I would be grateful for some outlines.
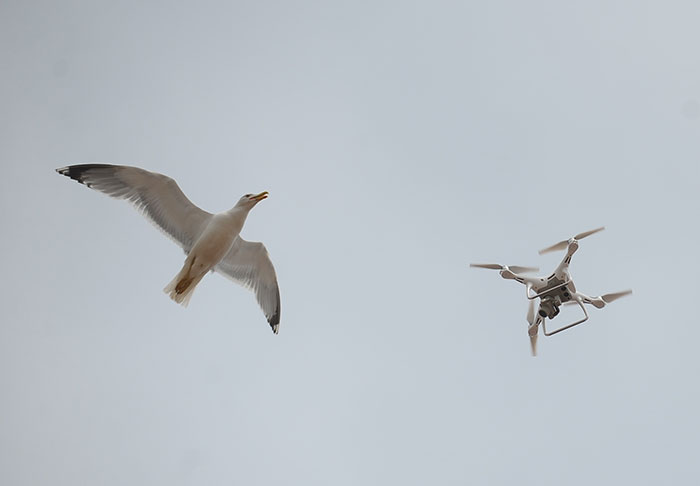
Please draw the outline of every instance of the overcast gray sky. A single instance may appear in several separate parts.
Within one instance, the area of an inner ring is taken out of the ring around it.
[[[635,1],[341,2],[106,2],[0,1],[0,187],[3,267],[0,336],[0,482],[4,485],[230,485],[697,484],[700,424],[697,222],[700,143],[700,3],[693,1],[639,2]],[[183,253],[128,206],[56,175],[56,166],[90,162],[136,165],[172,176],[192,201],[209,211],[227,210],[246,192],[271,191],[249,218],[242,236],[265,243],[277,268],[283,302],[280,335],[273,336],[252,295],[219,275],[206,276],[186,310],[170,301],[161,291],[183,264]],[[562,254],[538,256],[537,249],[603,224],[608,230],[583,241],[571,268],[579,290],[594,295],[633,287],[634,295],[592,312],[590,323],[540,341],[540,357],[530,358],[523,288],[488,271],[467,268],[473,260],[553,267]]]

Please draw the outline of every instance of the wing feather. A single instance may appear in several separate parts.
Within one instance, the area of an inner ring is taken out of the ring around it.
[[[280,295],[275,270],[265,246],[259,242],[249,242],[238,237],[225,257],[216,265],[215,270],[255,293],[257,301],[264,313],[267,320],[276,335],[279,330],[279,326],[281,310]]]
[[[183,248],[186,253],[190,250],[208,222],[212,215],[196,206],[187,198],[173,179],[164,175],[135,167],[101,164],[82,164],[69,166],[57,169],[57,172],[112,197],[129,201],[153,223]]]

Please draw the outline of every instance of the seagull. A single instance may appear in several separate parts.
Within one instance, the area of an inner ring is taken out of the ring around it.
[[[268,192],[243,195],[232,209],[216,214],[212,214],[201,209],[190,201],[172,178],[136,167],[104,164],[83,164],[57,168],[57,172],[112,197],[129,201],[146,217],[182,248],[187,256],[182,269],[163,290],[176,302],[186,307],[195,288],[208,271],[216,271],[254,292],[258,303],[274,333],[278,334],[280,318],[280,296],[275,269],[263,243],[243,240],[239,234],[251,209],[258,203],[268,197]]]

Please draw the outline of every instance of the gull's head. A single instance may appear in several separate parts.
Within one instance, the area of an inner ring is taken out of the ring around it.
[[[258,194],[246,194],[241,197],[238,202],[236,206],[243,207],[249,209],[253,207],[259,202],[264,199],[267,198],[269,193],[266,190]]]

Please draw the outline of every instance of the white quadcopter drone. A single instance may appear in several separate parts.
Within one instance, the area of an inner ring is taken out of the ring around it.
[[[560,250],[566,250],[567,254],[551,275],[547,277],[530,277],[521,274],[538,271],[539,268],[515,266],[509,266],[498,264],[470,264],[471,267],[483,268],[500,270],[500,275],[505,279],[515,280],[526,285],[526,294],[530,303],[527,318],[532,354],[536,356],[536,348],[538,332],[541,323],[545,336],[551,336],[587,321],[589,317],[584,304],[589,304],[599,309],[623,296],[631,294],[632,290],[611,293],[596,297],[591,297],[577,291],[569,272],[569,266],[573,255],[579,247],[579,240],[605,229],[602,227],[584,232],[539,251],[539,255]],[[545,325],[545,318],[552,319],[558,315],[560,305],[578,304],[584,313],[583,318],[553,331],[548,332]],[[534,310],[534,302],[536,298],[540,299],[539,307],[536,316]]]

